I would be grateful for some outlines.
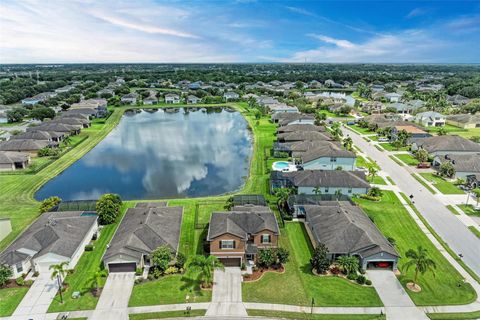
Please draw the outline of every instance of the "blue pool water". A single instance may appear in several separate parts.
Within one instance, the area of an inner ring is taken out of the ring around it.
[[[281,170],[288,169],[289,167],[289,163],[284,161],[278,161],[280,162],[276,162],[273,164],[273,168],[277,170]]]

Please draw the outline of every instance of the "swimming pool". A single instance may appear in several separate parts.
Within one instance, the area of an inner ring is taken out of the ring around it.
[[[297,170],[295,165],[293,163],[285,161],[277,161],[272,164],[272,170],[277,171],[287,172],[291,171],[295,171]]]

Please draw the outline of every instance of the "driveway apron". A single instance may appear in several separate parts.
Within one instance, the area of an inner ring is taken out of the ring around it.
[[[247,316],[246,310],[242,302],[242,277],[240,268],[236,267],[228,267],[223,271],[217,269],[214,273],[214,283],[212,295],[212,302],[209,307],[206,314],[208,316]]]

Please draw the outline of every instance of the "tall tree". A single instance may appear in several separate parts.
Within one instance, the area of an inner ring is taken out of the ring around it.
[[[317,273],[321,274],[325,273],[328,269],[330,265],[330,261],[328,258],[328,248],[323,243],[319,243],[315,249],[310,260],[310,262],[312,269],[316,270]]]
[[[373,164],[371,163],[369,163],[367,164],[368,176],[371,182],[373,181],[378,172],[378,171],[377,167]]]
[[[423,275],[428,271],[431,271],[435,277],[434,270],[436,268],[436,264],[433,260],[428,257],[428,251],[421,246],[418,246],[417,251],[410,249],[407,251],[405,255],[409,260],[404,266],[407,272],[411,267],[415,267],[415,272],[413,282],[415,286],[417,285],[418,275],[419,273]]]
[[[346,137],[343,141],[343,146],[349,151],[351,151],[353,147],[353,142],[351,138],[352,137]]]
[[[218,269],[223,270],[224,268],[223,264],[219,260],[216,256],[210,255],[208,257],[201,255],[197,255],[192,257],[190,261],[187,264],[187,268],[192,271],[196,271],[199,272],[199,278],[202,283],[205,287],[211,287],[213,283],[213,272]]]
[[[57,284],[58,284],[61,301],[62,305],[63,303],[63,296],[62,292],[63,288],[63,280],[67,274],[67,270],[64,268],[69,264],[66,261],[59,264],[53,265],[50,266],[49,269],[52,270],[51,279],[57,279]]]

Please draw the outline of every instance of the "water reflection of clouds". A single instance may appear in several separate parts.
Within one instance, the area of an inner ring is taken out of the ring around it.
[[[161,111],[153,114],[144,112],[124,118],[117,129],[110,135],[83,159],[86,166],[95,167],[100,165],[115,168],[119,173],[127,175],[133,171],[142,170],[142,183],[147,197],[162,196],[172,196],[178,194],[189,194],[188,190],[194,181],[202,181],[210,179],[215,179],[221,181],[212,181],[206,188],[216,186],[221,189],[217,193],[227,192],[239,187],[242,182],[241,177],[247,174],[248,169],[245,160],[251,152],[250,138],[245,121],[239,113],[232,113],[226,112],[211,114],[199,112],[187,115],[180,113],[168,114]]]

